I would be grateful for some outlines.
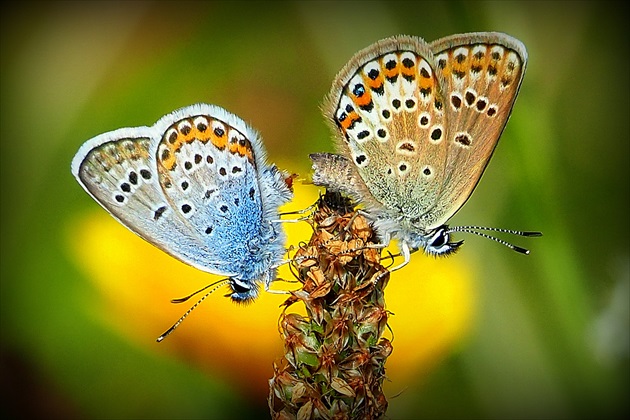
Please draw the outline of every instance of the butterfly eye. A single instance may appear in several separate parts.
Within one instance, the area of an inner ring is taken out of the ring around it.
[[[242,294],[248,292],[250,289],[236,282],[231,282],[230,285],[232,287],[233,291],[239,294]]]
[[[227,295],[235,302],[239,302],[243,303],[253,301],[258,295],[258,289],[253,285],[244,281],[241,281],[235,278],[231,278],[229,284],[230,288],[232,289],[233,293]]]
[[[444,256],[454,252],[462,245],[463,241],[455,242],[449,242],[450,238],[449,230],[448,226],[444,225],[434,231],[433,235],[427,237],[427,239],[425,250],[428,254]]]
[[[431,239],[431,241],[429,245],[430,247],[438,249],[442,247],[446,244],[448,243],[449,236],[445,229],[441,227]]]

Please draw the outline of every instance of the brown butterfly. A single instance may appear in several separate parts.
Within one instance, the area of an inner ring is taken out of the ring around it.
[[[505,34],[488,32],[453,35],[428,43],[418,37],[396,36],[382,40],[357,53],[338,74],[322,108],[336,135],[336,144],[340,155],[321,153],[311,155],[314,171],[313,180],[315,184],[348,194],[363,204],[385,246],[394,238],[399,240],[404,261],[397,269],[409,262],[411,253],[421,248],[432,255],[446,255],[457,250],[464,241],[452,242],[449,235],[454,232],[468,232],[495,240],[526,255],[529,251],[478,231],[489,230],[526,236],[540,236],[540,232],[527,232],[471,226],[450,227],[445,224],[467,201],[482,176],[510,115],[524,75],[527,62],[526,49],[520,41]]]

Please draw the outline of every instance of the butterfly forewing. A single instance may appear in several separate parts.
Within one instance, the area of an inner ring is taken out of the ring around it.
[[[511,112],[524,74],[527,58],[524,46],[518,41],[504,34],[486,33],[458,35],[438,40],[431,44],[435,58],[435,68],[441,77],[445,99],[444,107],[446,118],[444,147],[447,149],[445,171],[441,176],[442,186],[435,201],[449,205],[433,209],[429,227],[436,227],[445,223],[466,201],[472,193],[490,159]]]
[[[249,245],[262,235],[262,208],[260,188],[258,182],[253,149],[250,140],[237,129],[225,122],[207,115],[196,115],[174,122],[166,131],[159,143],[156,151],[157,167],[161,187],[167,202],[166,211],[173,211],[174,217],[197,237],[204,238],[204,242],[216,261],[236,261],[228,267],[233,272],[243,272],[242,264],[249,252]]]
[[[337,94],[333,88],[332,101],[336,93],[338,97],[334,107],[333,121],[342,133],[344,141],[339,143],[345,155],[351,157],[360,175],[369,187],[370,196],[386,211],[390,209],[404,214],[411,218],[418,218],[426,214],[440,192],[441,186],[437,174],[445,171],[447,149],[442,145],[444,134],[444,101],[439,78],[433,67],[433,56],[427,43],[417,38],[401,36],[382,41],[359,53],[338,76],[336,84],[342,85]]]

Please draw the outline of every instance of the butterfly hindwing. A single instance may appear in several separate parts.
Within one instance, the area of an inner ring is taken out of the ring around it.
[[[527,59],[525,47],[518,40],[501,33],[474,33],[462,35],[456,35],[438,40],[431,44],[435,59],[435,68],[443,81],[444,105],[446,116],[445,137],[448,147],[446,162],[447,172],[442,176],[443,186],[436,200],[441,203],[448,203],[448,207],[434,213],[430,227],[437,227],[446,222],[466,201],[472,193],[490,159],[509,117],[524,75]]]
[[[171,210],[161,188],[155,167],[154,150],[154,129],[146,127],[122,129],[103,134],[87,142],[75,157],[72,166],[74,174],[89,194],[125,226],[144,239],[173,256],[186,263],[214,273],[228,275],[228,271],[216,265],[211,264],[214,258],[211,252]],[[199,261],[205,262],[202,267]]]

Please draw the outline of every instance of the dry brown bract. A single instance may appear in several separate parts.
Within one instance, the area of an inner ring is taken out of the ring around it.
[[[385,362],[392,350],[391,342],[382,336],[387,326],[388,313],[385,307],[383,290],[389,279],[389,273],[380,264],[380,253],[378,249],[365,247],[373,243],[374,233],[365,218],[354,211],[347,200],[336,194],[328,193],[320,199],[317,210],[310,219],[314,232],[309,243],[300,247],[292,261],[296,276],[303,285],[284,303],[285,309],[278,324],[286,347],[284,357],[274,367],[275,373],[270,382],[269,406],[274,419],[378,419],[385,413],[388,403],[382,391],[382,384],[385,377]],[[288,312],[289,307],[299,302],[305,305],[307,317]]]

